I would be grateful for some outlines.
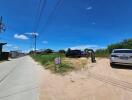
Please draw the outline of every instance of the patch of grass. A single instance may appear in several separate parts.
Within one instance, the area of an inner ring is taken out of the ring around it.
[[[65,55],[57,54],[53,53],[55,54],[42,54],[44,55],[40,54],[31,55],[31,57],[37,61],[41,62],[43,66],[44,65],[49,64],[50,63],[55,61],[53,60],[57,57],[59,57],[63,58],[64,56]]]
[[[69,65],[70,64],[63,63],[58,66],[58,70],[56,70],[57,73],[61,73],[62,74],[66,72],[67,72],[71,71],[75,68]]]
[[[98,49],[95,53],[96,57],[108,58],[110,54],[108,50],[109,49]]]
[[[56,65],[54,63],[55,58],[60,57],[61,57],[61,61],[65,56],[66,55],[57,53],[53,53],[51,54],[39,54],[31,55],[32,58],[36,61],[40,63],[44,66],[45,69],[48,69],[52,71],[53,72],[57,73],[61,73],[62,74],[72,70],[74,68],[72,66],[67,63],[66,63],[62,61],[60,65],[57,65],[58,69],[56,69]]]
[[[96,54],[96,57],[107,58],[109,58],[110,54],[105,54],[101,53],[103,54]]]

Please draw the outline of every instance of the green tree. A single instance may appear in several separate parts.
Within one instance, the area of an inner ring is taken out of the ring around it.
[[[67,52],[68,54],[71,50],[72,49],[68,48]]]
[[[125,39],[127,40],[123,40],[122,42],[109,45],[108,48],[109,52],[111,53],[113,49],[132,49],[132,39]]]
[[[109,45],[106,49],[100,49],[96,50],[96,56],[103,57],[108,57],[114,48],[115,49],[132,49],[132,39],[126,39],[121,42]]]
[[[95,54],[96,54],[97,57],[108,57],[110,54],[108,49],[100,49],[96,50]]]
[[[65,54],[67,52],[64,50],[59,50],[59,53]]]
[[[50,53],[53,53],[53,50],[51,49],[47,49],[43,52],[48,54]]]

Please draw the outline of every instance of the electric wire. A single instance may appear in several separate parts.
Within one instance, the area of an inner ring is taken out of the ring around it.
[[[37,10],[38,8],[38,13],[36,17],[36,20],[34,24],[35,25],[34,28],[34,32],[38,32],[37,31],[39,27],[39,26],[42,16],[44,9],[46,6],[47,0],[42,0],[44,1],[40,0],[39,1],[38,7]]]
[[[54,8],[50,14],[49,15],[45,25],[44,26],[43,30],[41,32],[45,31],[45,30],[50,24],[52,20],[54,15],[58,8],[62,6],[64,0],[58,0]]]
[[[44,9],[46,6],[46,4],[47,0],[39,0],[37,8],[36,12],[37,11],[36,13],[38,14],[36,14],[34,23],[32,24],[34,24],[33,27],[33,32],[36,33],[37,33],[37,31],[39,27],[41,19]],[[37,38],[36,34],[32,34],[32,43],[34,44],[32,44],[34,48],[35,50],[36,48],[36,36]],[[32,45],[31,48],[32,50]],[[37,12],[38,12],[39,13],[37,13]]]

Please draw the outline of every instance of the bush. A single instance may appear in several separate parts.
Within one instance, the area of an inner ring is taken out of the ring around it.
[[[108,49],[100,49],[96,50],[95,55],[96,53],[96,57],[109,57],[110,54]]]
[[[129,40],[125,40],[119,43],[113,44],[108,46],[108,49],[110,53],[111,53],[113,49],[125,49],[123,48],[128,49],[132,49],[132,39],[127,39]]]
[[[109,45],[106,49],[100,49],[96,50],[96,56],[99,57],[108,57],[114,48],[115,49],[132,49],[132,39],[128,39],[126,40],[125,40],[121,42],[114,44]]]

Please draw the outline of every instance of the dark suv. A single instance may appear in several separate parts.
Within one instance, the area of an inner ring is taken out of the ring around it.
[[[80,50],[70,50],[70,51],[66,53],[66,57],[81,57],[82,55],[82,51]]]

